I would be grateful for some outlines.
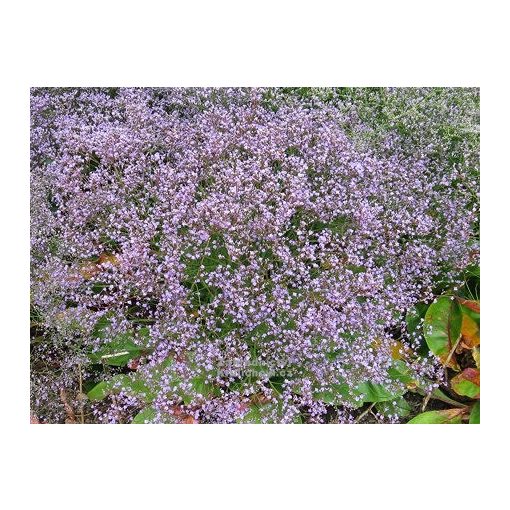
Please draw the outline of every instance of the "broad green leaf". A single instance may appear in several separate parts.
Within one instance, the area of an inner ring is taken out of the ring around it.
[[[476,402],[471,411],[469,422],[471,424],[480,424],[480,401],[479,401],[477,402]]]
[[[341,236],[345,234],[346,230],[352,225],[352,221],[349,217],[344,215],[341,215],[334,218],[329,222],[325,222],[318,220],[314,221],[310,224],[309,229],[314,232],[321,232],[325,230],[329,230],[333,233]]]
[[[210,255],[207,255],[200,259],[184,259],[181,261],[185,263],[185,274],[191,281],[195,281],[206,273],[209,273],[215,270],[221,265],[227,265],[230,261],[228,252],[221,237],[222,236],[213,235],[210,239],[211,244],[210,249]],[[216,241],[216,246],[212,247],[212,241]]]
[[[269,329],[269,327],[267,323],[266,322],[262,322],[253,329],[248,335],[249,338],[254,337],[259,337],[264,334],[268,333]]]
[[[95,338],[101,339],[105,338],[107,329],[110,324],[110,318],[114,315],[110,312],[104,315],[99,319],[95,325],[93,330],[92,335]]]
[[[90,354],[89,357],[93,363],[102,363],[113,366],[124,366],[132,359],[141,355],[143,351],[142,347],[138,346],[134,343],[132,333],[127,332],[116,336],[112,341],[106,343],[97,351]]]
[[[276,408],[281,409],[281,404],[269,403],[261,405],[254,404],[250,405],[248,412],[240,419],[239,418],[238,423],[247,424],[273,423],[270,418],[273,413],[274,415]]]
[[[261,407],[254,405],[252,405],[246,414],[242,418],[238,420],[238,423],[245,424],[258,424],[262,423],[261,420],[262,416],[261,415]]]
[[[386,387],[381,384],[375,384],[370,382],[366,382],[359,385],[356,389],[356,393],[357,393],[363,396],[363,402],[382,402],[392,400],[394,400],[401,395],[403,391],[396,393],[387,389]]]
[[[101,400],[112,394],[119,394],[121,391],[132,396],[149,403],[155,398],[155,396],[137,374],[119,374],[106,381],[101,381],[88,392],[87,395],[90,400]]]
[[[416,416],[407,423],[411,424],[457,424],[462,422],[462,416],[466,411],[462,408],[456,408],[454,409],[443,410],[435,411],[430,411],[422,413]]]
[[[463,304],[460,304],[461,309],[462,313],[467,315],[472,319],[473,319],[478,326],[479,328],[480,324],[480,312],[473,309]],[[479,302],[472,302],[475,303],[479,306]]]
[[[153,408],[149,407],[147,407],[141,411],[133,418],[132,423],[133,424],[143,424],[147,421],[150,422],[156,416],[156,412]]]
[[[441,296],[433,303],[429,307],[425,315],[424,330],[425,339],[430,350],[434,354],[445,364],[459,337],[461,332],[462,316],[459,304],[455,300],[448,296]],[[451,354],[448,366],[457,370],[459,369],[455,359],[455,355]]]
[[[408,417],[411,411],[411,407],[404,397],[401,396],[392,401],[378,402],[375,406],[378,412],[385,416],[392,416],[396,415],[400,417]]]
[[[392,380],[400,382],[406,385],[408,389],[414,389],[418,386],[418,382],[405,362],[401,360],[395,360],[391,368],[389,369],[388,374]]]
[[[332,384],[329,390],[318,391],[314,392],[314,399],[332,405],[337,405],[348,404],[349,407],[358,408],[364,404],[363,400],[356,400],[354,396],[350,390],[348,385],[344,383],[339,384]]]
[[[198,376],[191,379],[192,392],[189,394],[182,395],[183,400],[186,405],[189,405],[198,394],[207,397],[211,395],[214,391],[214,386],[210,383],[206,383],[206,376]]]
[[[480,277],[480,267],[477,265],[472,265],[467,268],[466,273],[469,276]]]
[[[124,366],[133,358],[140,356],[144,351],[143,347],[135,344],[132,331],[127,331],[117,335],[110,341],[103,344],[98,351],[93,352],[89,354],[90,360],[94,363],[102,363],[113,366]],[[107,331],[110,324],[110,319],[112,314],[106,314],[99,319],[94,328],[92,334],[94,338],[103,339],[107,338]],[[146,340],[149,338],[149,331],[146,327],[140,329],[140,337]]]
[[[464,405],[463,404],[452,399],[439,389],[436,389],[432,392],[431,397],[433,398],[452,405],[461,407]]]
[[[281,401],[277,403],[268,403],[261,405],[254,404],[250,405],[247,413],[241,418],[237,420],[238,423],[247,424],[274,423],[274,415],[282,415],[282,405]],[[301,415],[297,415],[293,420],[293,423],[302,423],[302,419]]]
[[[109,393],[109,386],[107,382],[106,381],[102,381],[96,385],[87,393],[87,397],[91,400],[101,400],[106,397]]]
[[[462,372],[451,379],[451,387],[457,394],[471,398],[480,398],[480,373],[479,369],[469,368],[465,368]]]

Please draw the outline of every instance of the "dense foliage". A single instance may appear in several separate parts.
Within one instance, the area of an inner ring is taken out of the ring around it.
[[[292,423],[376,421],[395,422],[414,414],[409,392],[456,403],[439,389],[451,375],[477,369],[473,363],[461,361],[462,351],[479,360],[479,342],[472,339],[479,327],[478,288],[478,91],[469,89],[33,89],[31,95],[31,301],[32,408],[34,420],[47,422],[154,423]],[[450,386],[461,385],[458,411],[437,409],[451,421],[460,421],[480,393],[464,382],[477,377],[471,372]]]

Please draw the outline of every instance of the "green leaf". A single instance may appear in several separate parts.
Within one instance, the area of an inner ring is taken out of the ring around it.
[[[383,402],[391,400],[394,400],[403,394],[403,391],[395,393],[394,391],[391,391],[381,384],[375,384],[370,382],[366,382],[359,385],[356,389],[356,393],[363,395],[363,402]]]
[[[437,388],[432,392],[431,397],[433,398],[452,405],[461,407],[464,405],[463,404],[452,399],[439,389]],[[425,393],[422,394],[425,395]]]
[[[358,408],[364,404],[363,400],[356,400],[354,397],[347,384],[343,383],[339,384],[332,384],[329,390],[317,391],[313,393],[314,399],[332,405],[338,405],[347,404],[351,407]]]
[[[419,414],[408,422],[410,424],[457,424],[462,422],[462,417],[465,412],[465,409],[461,408],[462,409],[457,408],[451,409],[436,411],[430,411]]]
[[[393,401],[378,402],[375,407],[376,407],[377,411],[385,416],[390,416],[396,415],[400,417],[407,417],[411,412],[411,408],[408,402],[402,397],[398,397]]]
[[[128,333],[119,335],[111,342],[104,345],[97,351],[89,355],[90,360],[94,363],[102,363],[113,366],[124,366],[132,359],[140,356],[144,349],[135,344],[132,340],[130,335]]]
[[[480,313],[477,309],[477,305],[479,308],[479,303],[475,301],[469,301],[465,300],[459,303],[461,308],[461,311],[475,321],[478,326],[480,326]]]
[[[110,341],[103,344],[98,351],[93,352],[89,354],[89,359],[94,363],[102,363],[113,366],[124,366],[132,359],[141,355],[144,349],[133,342],[133,331],[127,331],[117,335]],[[106,314],[99,319],[94,328],[93,333],[94,338],[101,339],[105,339],[110,322],[111,314]],[[149,330],[142,328],[141,333],[142,338],[148,338]]]
[[[391,379],[402,383],[409,387],[417,387],[418,382],[405,362],[401,360],[394,360],[392,367],[388,370],[388,374]]]
[[[224,266],[228,264],[230,260],[228,252],[221,237],[217,235],[212,235],[210,239],[211,244],[214,240],[216,242],[216,246],[210,246],[210,255],[205,256],[200,259],[181,259],[185,264],[185,273],[188,279],[193,282],[198,280],[205,273],[209,273],[215,270],[220,266]],[[202,265],[204,269],[200,269]]]
[[[466,276],[471,276],[480,278],[480,269],[479,265],[470,265],[466,270]]]
[[[480,401],[479,401],[477,402],[476,402],[471,411],[469,422],[471,424],[480,424]]]
[[[243,417],[238,420],[238,423],[245,424],[258,424],[262,423],[261,418],[262,420],[261,407],[254,405],[252,405],[247,413]]]
[[[87,394],[89,400],[101,400],[106,397],[109,393],[109,386],[107,382],[105,381],[101,381],[101,382],[94,386]]]
[[[133,424],[144,424],[146,421],[150,422],[156,415],[156,410],[150,407],[147,407],[141,411],[133,418],[132,423]]]
[[[457,394],[471,398],[479,398],[480,394],[480,370],[473,368],[465,368],[462,372],[451,379],[451,387]]]
[[[114,315],[110,312],[104,315],[99,319],[94,327],[92,334],[93,338],[103,339],[106,335],[106,330],[110,323],[110,318]]]
[[[455,300],[448,296],[441,296],[433,303],[429,307],[425,315],[424,330],[425,339],[430,350],[445,364],[448,357],[459,337],[461,332],[462,316],[459,304]],[[453,354],[448,365],[452,368],[459,369]]]
[[[421,324],[421,319],[424,318],[426,312],[428,307],[425,303],[419,303],[407,311],[405,321],[406,319],[407,329],[409,334],[416,332],[419,328]]]
[[[259,337],[264,334],[265,334],[269,331],[269,327],[267,323],[263,322],[259,324],[249,333],[248,334],[248,338],[255,337]]]
[[[277,403],[269,403],[261,405],[252,404],[249,408],[248,412],[241,418],[237,420],[237,423],[246,424],[250,424],[273,423],[273,418],[274,414],[281,415],[282,409],[282,402]],[[293,423],[303,423],[301,415],[298,415],[294,418]]]
[[[193,377],[191,381],[192,391],[190,394],[184,395],[182,397],[185,404],[188,405],[193,401],[197,394],[200,394],[207,398],[213,392],[214,388],[212,384],[206,382],[206,375],[202,376]]]
[[[470,349],[477,347],[480,343],[480,322],[479,313],[477,320],[472,317],[475,313],[466,308],[461,305],[462,313],[462,318],[461,337],[462,335],[461,345],[463,348]]]
[[[119,374],[106,381],[101,381],[90,390],[87,395],[90,400],[101,400],[112,394],[117,394],[122,391],[132,396],[149,403],[155,398],[155,394],[151,392],[147,385],[141,379],[137,374]]]

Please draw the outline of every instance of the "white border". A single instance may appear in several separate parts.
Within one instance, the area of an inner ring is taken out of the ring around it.
[[[502,2],[485,6],[473,1],[361,1],[356,2],[300,1],[110,1],[91,0],[87,2],[51,1],[2,3],[2,51],[4,59],[2,86],[2,267],[2,408],[6,453],[2,461],[7,473],[5,499],[11,499],[14,508],[35,505],[42,508],[144,507],[174,505],[211,508],[320,508],[335,504],[359,507],[424,508],[429,506],[475,508],[503,496],[503,469],[497,469],[497,457],[509,455],[505,429],[508,422],[507,375],[508,244],[504,219],[508,218],[508,114],[504,43],[508,41]],[[90,85],[191,86],[218,85],[395,85],[482,86],[482,259],[484,315],[483,424],[479,427],[330,426],[213,426],[181,427],[29,426],[28,421],[28,167],[28,87],[45,85],[86,86]]]

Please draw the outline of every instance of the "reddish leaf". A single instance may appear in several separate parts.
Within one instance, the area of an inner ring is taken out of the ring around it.
[[[179,423],[184,424],[194,424],[198,423],[194,418],[193,416],[188,414],[183,410],[181,406],[177,405],[171,408],[171,411],[174,416],[178,419]]]
[[[140,358],[133,358],[128,362],[127,367],[128,368],[131,370],[136,371],[138,368],[140,360]]]
[[[180,419],[180,423],[185,424],[194,424],[198,423],[194,418],[193,416],[189,415],[185,415],[184,417]]]
[[[480,303],[477,301],[470,300],[466,300],[461,298],[457,298],[458,302],[464,306],[477,313],[480,313]]]
[[[453,378],[452,377],[451,384],[452,388],[457,394],[471,398],[480,398],[480,373],[479,369],[470,368],[466,368],[459,374]]]

